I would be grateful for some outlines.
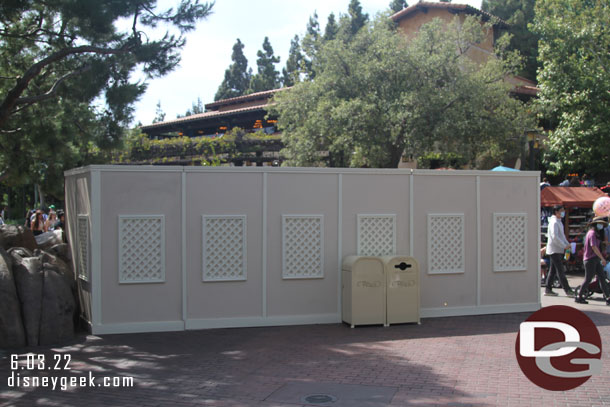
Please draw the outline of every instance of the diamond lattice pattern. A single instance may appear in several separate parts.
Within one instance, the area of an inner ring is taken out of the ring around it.
[[[429,273],[453,273],[464,272],[464,219],[463,215],[429,215],[428,255]]]
[[[88,268],[89,260],[89,229],[88,218],[85,216],[79,216],[77,221],[78,247],[78,267],[79,265],[78,275],[83,278],[87,279],[89,275]]]
[[[246,246],[245,235],[245,224],[246,220],[245,216],[204,216],[204,272],[203,279],[207,281],[242,280],[246,280],[246,268],[245,264],[246,260],[245,251]]]
[[[323,253],[322,216],[312,216],[302,217],[297,216],[293,217],[284,217],[283,222],[283,278],[312,278],[323,277]]]
[[[392,215],[358,215],[358,254],[364,256],[378,256],[393,255],[395,250],[395,217]]]
[[[526,246],[527,246],[526,234],[527,216],[524,214],[494,214],[494,271],[527,270]]]
[[[121,245],[120,250],[119,268],[120,282],[159,282],[165,279],[163,222],[163,216],[152,216],[150,217],[121,217],[119,221],[119,240]]]

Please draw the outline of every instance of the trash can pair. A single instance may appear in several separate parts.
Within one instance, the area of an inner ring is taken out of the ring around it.
[[[406,256],[348,256],[343,260],[342,275],[342,320],[350,324],[352,328],[356,325],[383,324],[385,326],[398,323],[420,322],[419,311],[420,304],[419,297],[419,267],[417,262],[414,258]]]

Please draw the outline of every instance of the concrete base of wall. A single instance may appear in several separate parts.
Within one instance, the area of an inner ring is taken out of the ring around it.
[[[479,315],[492,314],[531,312],[539,310],[541,307],[541,303],[527,303],[523,304],[495,305],[488,305],[464,307],[432,308],[421,309],[420,313],[421,318],[450,317],[457,316]]]
[[[141,322],[109,324],[92,326],[92,333],[96,335],[130,333],[159,332],[206,329],[278,326],[342,323],[341,316],[337,314],[319,314],[317,315],[283,316],[259,317],[227,318],[199,319],[190,319],[182,321]],[[434,308],[421,309],[421,318],[449,317],[458,316],[529,312],[534,312],[541,308],[541,303],[528,303],[524,304],[472,306],[468,307]]]

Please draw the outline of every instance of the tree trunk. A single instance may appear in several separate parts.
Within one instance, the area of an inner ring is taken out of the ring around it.
[[[35,184],[36,189],[37,189],[40,202],[40,207],[43,208],[44,208],[45,204],[45,195],[40,185],[39,184]]]

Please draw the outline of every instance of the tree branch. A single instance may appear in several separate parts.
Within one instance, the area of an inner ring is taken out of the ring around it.
[[[56,82],[51,90],[47,92],[48,96],[41,95],[32,97],[27,97],[21,98],[21,96],[33,79],[38,76],[44,68],[71,55],[90,53],[105,55],[114,54],[118,54],[126,52],[133,46],[133,38],[118,48],[106,48],[87,45],[86,46],[70,47],[59,50],[31,66],[17,82],[15,86],[9,90],[4,99],[0,105],[0,128],[4,126],[16,106],[20,104],[27,104],[39,97],[47,98],[53,95],[56,90],[56,85],[62,82],[70,76],[80,73],[80,69],[69,74],[65,75]]]
[[[15,105],[31,104],[39,102],[50,98],[54,96],[57,91],[60,84],[70,77],[83,73],[91,69],[92,66],[90,64],[82,67],[76,70],[66,74],[59,78],[52,86],[50,90],[44,93],[39,95],[20,98],[16,99]]]
[[[21,131],[23,129],[21,128],[16,128],[18,129],[8,130],[0,130],[0,133],[5,134],[13,134]]]

